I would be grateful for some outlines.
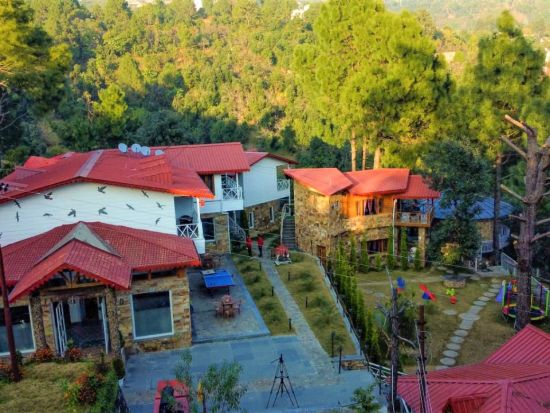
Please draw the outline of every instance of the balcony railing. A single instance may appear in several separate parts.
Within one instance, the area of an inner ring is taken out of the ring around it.
[[[178,235],[182,237],[188,238],[195,239],[199,238],[199,227],[197,223],[193,223],[189,224],[177,225],[178,231]]]
[[[231,186],[229,187],[223,187],[223,200],[241,200],[242,198],[242,187],[240,186]]]
[[[284,191],[289,189],[290,187],[290,180],[288,179],[278,179],[277,182],[277,190],[280,191]]]
[[[433,208],[429,208],[429,209],[423,212],[422,211],[406,212],[396,212],[396,223],[405,225],[416,226],[430,226],[433,216]]]

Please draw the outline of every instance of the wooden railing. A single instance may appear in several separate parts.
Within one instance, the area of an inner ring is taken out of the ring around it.
[[[433,208],[430,208],[423,212],[422,211],[400,212],[396,212],[396,223],[398,224],[416,226],[430,226],[433,218]]]

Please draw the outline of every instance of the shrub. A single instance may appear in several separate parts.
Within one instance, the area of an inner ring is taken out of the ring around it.
[[[1,363],[0,361],[0,383],[3,382],[12,382],[14,379],[14,377],[11,365],[7,362],[2,361]],[[22,373],[20,369],[20,373],[22,376]]]
[[[104,353],[100,353],[100,359],[95,362],[93,367],[95,372],[99,374],[100,375],[106,375],[110,368],[108,363],[105,361],[105,357]]]
[[[380,254],[376,254],[375,259],[375,266],[377,271],[380,271],[382,268],[382,259]]]
[[[64,385],[65,391],[65,396],[72,406],[86,405],[90,405],[94,404],[97,398],[97,393],[104,381],[104,377],[103,376],[92,371],[88,371],[78,376],[75,382],[69,384],[65,383]]]
[[[55,356],[54,352],[48,347],[44,347],[46,348],[39,349],[34,353],[31,359],[33,362],[42,363],[46,362],[50,362],[54,360]]]
[[[321,309],[325,309],[330,308],[330,304],[326,299],[321,296],[316,296],[310,301],[309,305],[312,307],[317,307]]]
[[[118,391],[117,375],[112,371],[108,373],[102,386],[98,389],[95,404],[87,411],[90,413],[99,413],[114,412],[116,408],[114,408]]]
[[[81,350],[79,348],[73,347],[72,348],[68,348],[64,356],[65,360],[69,362],[75,362],[79,361],[83,358],[83,354]]]
[[[121,379],[124,378],[125,374],[125,368],[123,360],[120,357],[116,357],[118,358],[113,359],[112,363],[113,369],[116,375],[117,379]]]
[[[422,268],[420,256],[420,250],[418,246],[415,251],[414,258],[414,267],[415,271],[420,271]]]

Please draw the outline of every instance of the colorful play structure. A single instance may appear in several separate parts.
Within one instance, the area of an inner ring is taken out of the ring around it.
[[[532,278],[531,293],[531,306],[530,319],[535,322],[543,320],[549,316],[550,306],[550,289],[546,287],[536,279]],[[503,281],[499,292],[495,300],[500,303],[502,307],[502,312],[507,318],[514,319],[516,318],[517,295],[518,289],[517,280],[513,279],[509,281]]]

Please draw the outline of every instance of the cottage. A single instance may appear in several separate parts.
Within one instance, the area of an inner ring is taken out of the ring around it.
[[[285,174],[294,180],[294,201],[296,240],[298,247],[324,259],[334,250],[339,240],[348,241],[352,236],[358,241],[362,238],[366,240],[369,252],[387,252],[390,230],[395,229],[397,238],[397,231],[407,231],[408,238],[420,249],[422,260],[425,254],[428,234],[433,218],[433,200],[440,197],[439,192],[431,190],[420,175],[411,175],[409,169],[399,168],[389,168],[349,172],[342,172],[335,168],[304,168],[285,170]]]

